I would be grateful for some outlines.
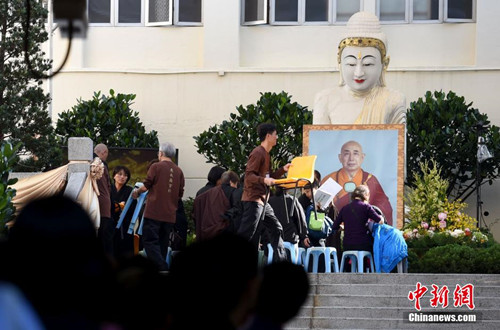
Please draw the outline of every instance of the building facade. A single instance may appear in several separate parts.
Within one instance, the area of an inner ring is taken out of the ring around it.
[[[388,54],[391,60],[386,77],[387,85],[406,94],[407,106],[430,90],[454,91],[488,116],[494,125],[500,126],[500,110],[496,101],[496,93],[500,85],[500,29],[496,13],[500,12],[500,2],[496,0],[327,0],[320,1],[303,0],[88,0],[89,25],[85,39],[73,39],[69,60],[61,72],[45,83],[53,98],[50,110],[53,120],[57,122],[58,114],[71,108],[78,98],[90,99],[95,91],[137,94],[133,107],[148,130],[157,130],[161,140],[172,141],[179,149],[179,164],[186,176],[186,196],[192,196],[206,182],[206,174],[211,166],[196,150],[193,137],[215,124],[227,120],[236,107],[255,103],[262,92],[288,92],[296,102],[311,109],[316,92],[338,83],[337,46],[345,31],[345,23],[352,13],[361,10],[372,12],[379,16],[388,40]],[[494,201],[500,192],[500,183],[483,188],[484,209],[490,212],[487,222],[491,223],[500,217],[500,206]],[[64,57],[68,42],[56,30],[45,47],[57,67]],[[472,196],[468,201],[471,215],[475,215],[475,201]],[[500,224],[491,230],[500,233]]]

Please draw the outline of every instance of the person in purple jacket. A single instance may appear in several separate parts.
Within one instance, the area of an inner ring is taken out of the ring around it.
[[[333,230],[338,230],[343,222],[344,224],[343,251],[354,250],[359,250],[373,252],[373,238],[367,226],[369,218],[370,219],[383,225],[384,220],[374,209],[368,202],[370,195],[369,187],[365,185],[358,185],[352,193],[351,198],[351,202],[343,207],[340,211],[338,216],[335,220],[333,226]]]

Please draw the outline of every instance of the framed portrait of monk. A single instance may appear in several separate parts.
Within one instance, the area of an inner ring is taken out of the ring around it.
[[[404,197],[405,135],[404,124],[378,124],[374,125],[304,125],[303,132],[303,155],[317,155],[315,168],[321,175],[321,184],[331,178],[342,186],[342,190],[336,195],[333,201],[338,210],[350,202],[350,194],[357,185],[364,184],[370,188],[370,196],[369,203],[378,207],[385,217],[387,224],[402,228],[404,216],[403,195]]]

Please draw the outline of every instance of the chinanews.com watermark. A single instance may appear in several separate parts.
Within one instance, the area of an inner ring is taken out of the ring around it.
[[[462,286],[457,284],[453,290],[452,297],[453,301],[452,308],[449,299],[450,291],[446,285],[440,286],[433,284],[431,286],[432,290],[417,281],[416,290],[408,292],[408,300],[414,303],[415,312],[404,312],[404,321],[410,323],[475,323],[481,320],[482,314],[478,312],[473,312],[475,308],[474,299],[474,285],[468,283]],[[428,291],[431,297],[428,301],[432,311],[422,311],[421,300],[427,301],[424,297]],[[434,311],[439,308],[446,309],[450,304],[450,309],[467,307],[469,311],[438,311]]]
[[[475,312],[405,312],[404,317],[405,321],[409,323],[475,323],[481,320],[481,313]]]

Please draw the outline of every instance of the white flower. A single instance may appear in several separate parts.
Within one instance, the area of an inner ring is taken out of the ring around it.
[[[459,229],[455,229],[452,233],[451,231],[451,236],[456,238],[465,234],[464,231],[463,231]]]

